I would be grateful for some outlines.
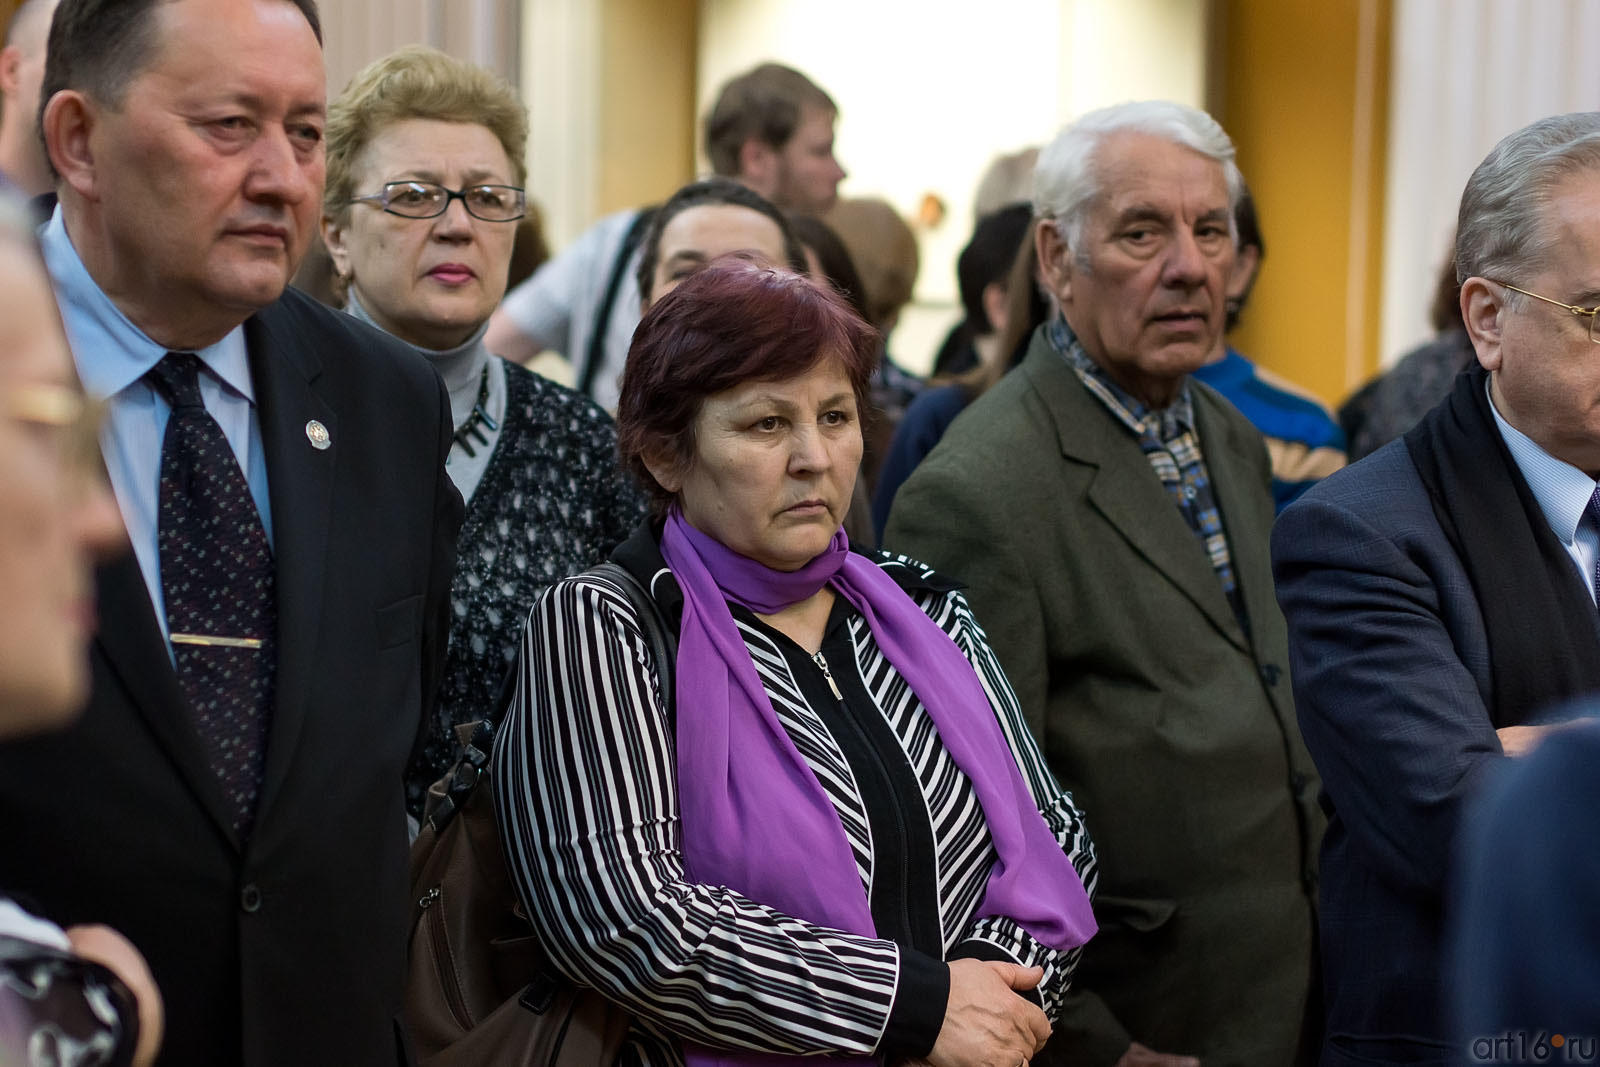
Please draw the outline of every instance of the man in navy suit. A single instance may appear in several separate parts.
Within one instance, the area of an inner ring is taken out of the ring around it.
[[[448,399],[435,373],[409,349],[286,288],[318,220],[323,182],[324,72],[314,0],[62,0],[51,29],[41,122],[60,201],[40,237],[85,388],[108,402],[100,444],[133,551],[97,574],[99,612],[90,706],[71,730],[0,750],[0,846],[10,885],[51,906],[59,923],[105,922],[125,932],[146,956],[168,1007],[164,1065],[396,1064],[405,1052],[397,1028],[409,919],[403,775],[440,675],[460,501],[442,467],[451,436]]]
[[[1320,918],[1328,1015],[1322,1064],[1460,1063],[1469,1052],[1453,1044],[1440,980],[1446,882],[1464,809],[1498,760],[1525,752],[1552,726],[1548,708],[1600,687],[1600,620],[1595,607],[1595,570],[1600,551],[1600,327],[1600,112],[1543,119],[1505,138],[1472,174],[1461,199],[1456,252],[1462,314],[1478,357],[1446,400],[1405,437],[1311,489],[1276,525],[1272,548],[1278,598],[1288,620],[1295,699],[1304,736],[1321,773],[1330,821],[1323,847]]]

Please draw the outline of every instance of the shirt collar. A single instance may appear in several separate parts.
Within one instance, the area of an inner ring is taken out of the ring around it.
[[[93,280],[72,244],[65,227],[62,211],[59,204],[40,232],[41,245],[84,390],[101,400],[113,396],[139,381],[168,352],[134,325]],[[217,342],[195,352],[208,369],[232,391],[254,405],[255,401],[242,324]]]
[[[1489,404],[1501,436],[1540,507],[1551,529],[1565,545],[1573,545],[1578,526],[1596,489],[1596,481],[1581,470],[1552,456],[1501,416],[1489,391]],[[1484,387],[1489,390],[1489,378]]]
[[[1047,327],[1047,336],[1053,348],[1063,355],[1091,393],[1098,397],[1116,417],[1138,435],[1150,429],[1161,441],[1167,441],[1194,427],[1192,399],[1186,376],[1173,403],[1162,409],[1151,409],[1124,390],[1090,356],[1063,317],[1057,315]]]

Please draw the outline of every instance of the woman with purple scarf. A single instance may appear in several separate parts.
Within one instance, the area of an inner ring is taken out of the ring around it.
[[[935,1067],[1020,1067],[1042,1049],[1083,944],[1093,933],[1094,852],[1076,807],[1050,776],[1001,670],[957,585],[905,557],[852,552],[841,529],[859,464],[877,336],[835,293],[789,272],[723,258],[656,302],[639,325],[626,366],[617,420],[621,455],[653,497],[653,520],[613,555],[649,589],[678,645],[667,693],[640,614],[616,580],[594,571],[554,584],[532,610],[524,636],[516,695],[495,750],[498,816],[509,865],[523,902],[557,966],[635,1013],[621,1063],[701,1066],[768,1063],[817,1054],[857,1062],[925,1061]]]

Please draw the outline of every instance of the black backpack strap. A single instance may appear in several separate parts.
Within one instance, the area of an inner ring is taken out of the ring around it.
[[[602,299],[598,307],[594,321],[586,360],[577,383],[577,391],[585,395],[591,395],[592,386],[603,362],[607,330],[620,286],[625,275],[633,252],[639,245],[657,210],[654,206],[639,210],[630,225],[615,258]]]
[[[609,559],[593,568],[591,573],[600,573],[616,581],[622,588],[635,610],[656,665],[658,682],[667,713],[669,724],[675,723],[675,664],[677,648],[677,638],[662,613],[654,597],[642,581],[629,569]]]
[[[674,720],[674,675],[677,646],[677,634],[646,584],[629,567],[608,559],[591,569],[610,578],[622,588],[634,608],[657,666],[658,676],[670,723]],[[520,654],[502,677],[495,703],[494,723],[503,723],[515,698],[521,661]],[[472,723],[473,737],[479,738],[478,747],[484,753],[493,749],[492,730],[482,721]],[[473,745],[456,726],[457,740],[468,756],[473,755]],[[458,776],[461,781],[473,780],[472,770],[465,770]],[[476,766],[480,769],[484,763],[481,759]]]

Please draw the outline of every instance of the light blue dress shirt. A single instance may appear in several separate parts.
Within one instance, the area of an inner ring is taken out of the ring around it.
[[[1577,566],[1592,599],[1596,597],[1595,580],[1596,561],[1600,556],[1600,533],[1593,522],[1583,522],[1587,506],[1597,487],[1596,481],[1581,470],[1550,455],[1531,439],[1507,422],[1495,407],[1491,391],[1490,405],[1501,436],[1540,507],[1549,525]]]
[[[164,638],[168,632],[159,568],[158,511],[161,448],[171,407],[143,377],[169,351],[149,338],[125,316],[92,279],[69,239],[59,206],[40,232],[43,251],[80,378],[88,395],[107,401],[107,415],[99,440],[114,493]],[[215,344],[195,352],[209,373],[200,373],[199,384],[204,404],[223,431],[244,473],[270,543],[272,539],[267,472],[242,325]]]

